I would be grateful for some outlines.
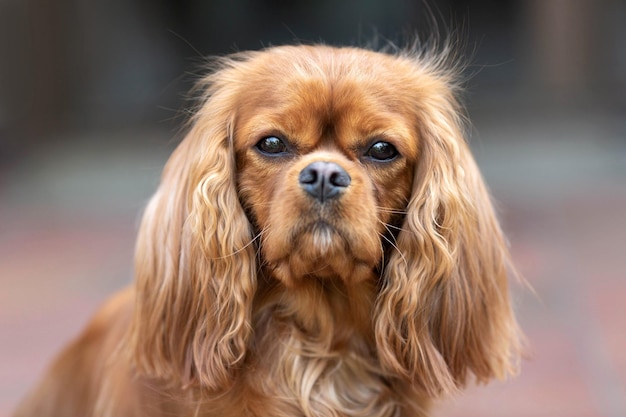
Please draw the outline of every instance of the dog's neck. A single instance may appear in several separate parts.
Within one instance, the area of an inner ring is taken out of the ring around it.
[[[294,327],[300,331],[305,339],[324,345],[330,350],[341,350],[356,340],[370,344],[374,340],[370,340],[372,333],[372,320],[376,289],[376,281],[373,271],[371,279],[353,283],[346,283],[338,278],[330,278],[304,277],[295,285],[287,287],[279,281],[261,272],[253,317],[255,327],[267,325],[269,321],[288,327]]]

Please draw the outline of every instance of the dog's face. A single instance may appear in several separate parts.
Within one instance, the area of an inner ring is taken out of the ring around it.
[[[319,67],[319,74],[293,72],[281,74],[281,69],[290,63],[280,61],[280,56],[267,60],[267,66],[259,65],[256,70],[274,76],[274,81],[246,88],[245,102],[240,108],[234,135],[239,193],[243,204],[260,234],[262,257],[275,275],[289,286],[306,276],[337,277],[349,283],[366,279],[381,261],[384,248],[392,243],[408,203],[412,186],[414,168],[418,157],[418,139],[412,112],[397,106],[402,90],[397,88],[398,78],[397,70],[390,65],[385,69],[373,65],[367,73],[350,71],[350,56],[339,55],[327,60],[328,68]],[[332,70],[331,63],[339,67]]]

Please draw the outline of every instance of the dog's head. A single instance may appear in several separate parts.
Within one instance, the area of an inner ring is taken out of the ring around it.
[[[513,371],[518,347],[518,330],[510,307],[506,274],[508,255],[489,197],[465,140],[453,74],[440,57],[412,51],[393,55],[359,49],[318,46],[276,47],[226,58],[203,82],[204,99],[193,119],[191,129],[166,166],[161,185],[144,216],[137,248],[137,305],[131,334],[137,367],[147,373],[195,381],[211,389],[225,387],[245,355],[251,331],[250,317],[260,269],[289,289],[304,285],[311,280],[341,280],[347,287],[371,280],[377,289],[372,330],[379,359],[387,373],[404,379],[431,395],[452,391],[473,374],[480,382]]]

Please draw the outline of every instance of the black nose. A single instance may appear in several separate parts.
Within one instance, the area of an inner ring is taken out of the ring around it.
[[[351,178],[347,172],[340,166],[334,162],[316,161],[305,167],[299,174],[299,181],[302,188],[310,195],[322,203],[325,201],[336,197],[349,186],[351,182]]]

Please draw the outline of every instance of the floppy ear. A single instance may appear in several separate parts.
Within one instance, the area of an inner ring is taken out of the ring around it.
[[[408,379],[419,389],[432,396],[452,392],[465,383],[472,373],[479,382],[516,372],[519,347],[519,331],[511,308],[507,281],[508,251],[485,186],[463,136],[458,106],[444,76],[431,76],[420,80],[421,87],[415,94],[419,102],[418,127],[421,151],[415,174],[413,190],[402,229],[397,239],[397,251],[390,255],[384,271],[382,292],[377,303],[376,336],[381,362],[388,371]]]
[[[210,389],[226,388],[235,368],[243,361],[249,336],[252,298],[256,288],[256,269],[251,227],[240,204],[235,185],[235,163],[232,140],[233,100],[225,82],[221,87],[218,72],[213,78],[207,93],[208,98],[195,117],[191,130],[175,151],[166,165],[160,186],[146,209],[140,228],[136,251],[136,303],[130,336],[131,353],[138,371],[152,376],[179,379],[183,384],[198,383]]]

